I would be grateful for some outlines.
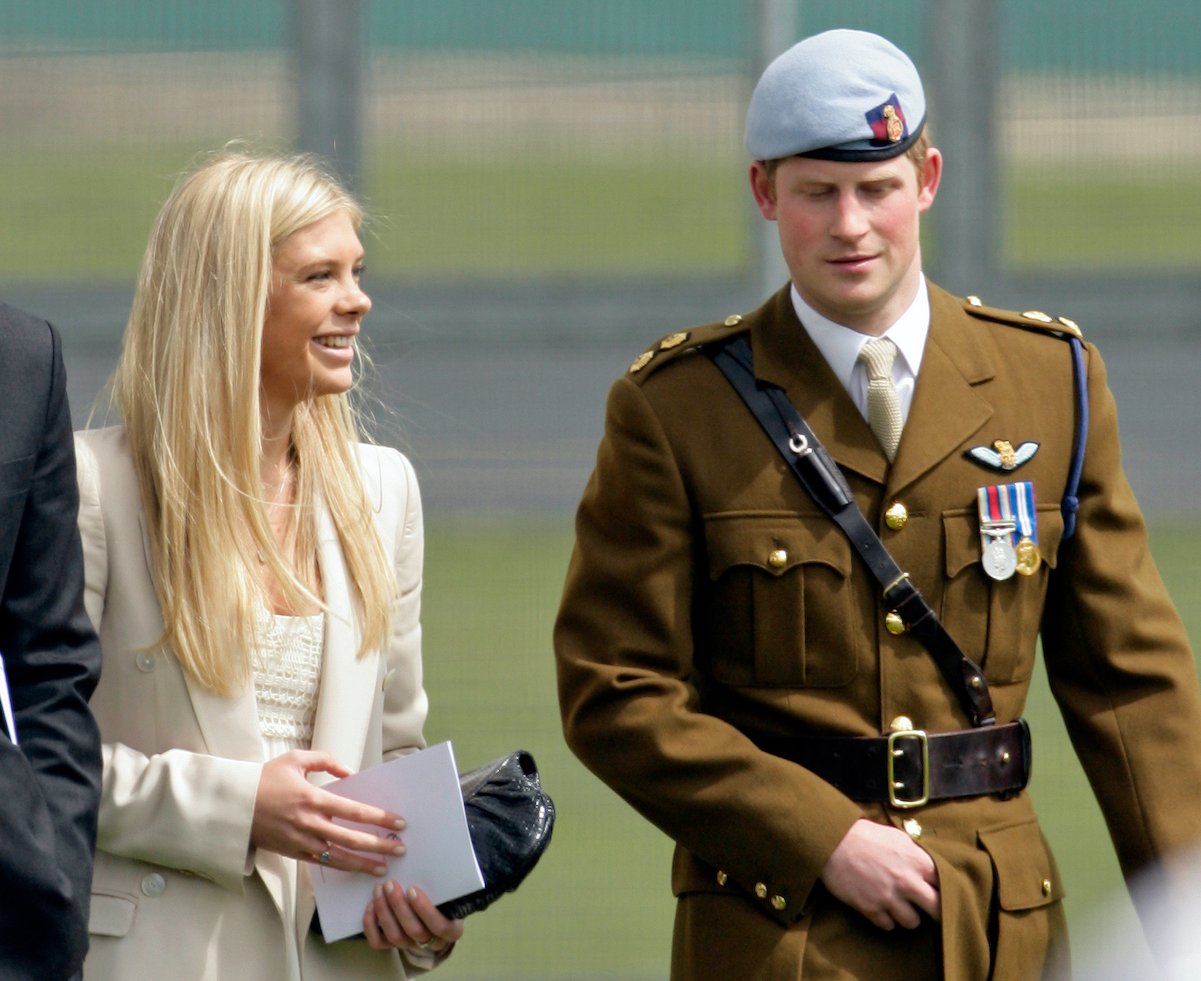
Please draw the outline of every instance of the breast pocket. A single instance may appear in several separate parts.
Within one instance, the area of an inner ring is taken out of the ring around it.
[[[732,685],[834,687],[849,684],[857,674],[862,633],[853,628],[850,589],[851,554],[849,544],[836,525],[820,514],[738,512],[705,516],[705,531],[708,571],[707,596],[699,617],[698,644],[716,679]]]
[[[968,656],[981,662],[987,681],[1000,684],[1025,681],[1031,676],[1050,569],[1054,569],[1064,524],[1056,503],[1037,507],[1037,530],[1040,564],[1032,576],[1016,573],[1006,580],[994,580],[984,573],[978,511],[974,507],[943,512],[946,580],[939,615],[947,629]]]

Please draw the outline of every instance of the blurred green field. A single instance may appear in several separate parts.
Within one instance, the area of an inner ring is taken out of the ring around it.
[[[469,922],[467,938],[438,975],[446,981],[665,979],[673,904],[669,887],[670,844],[574,760],[561,740],[549,636],[572,540],[569,519],[432,519],[428,528],[425,628],[427,684],[433,704],[426,736],[433,742],[451,738],[462,769],[521,745],[533,751],[560,812],[554,840],[542,863],[520,891]],[[1037,740],[1033,791],[1067,883],[1069,915],[1079,941],[1094,914],[1109,902],[1121,883],[1103,822],[1071,752],[1040,673],[1027,713]],[[1201,550],[1201,523],[1157,523],[1152,541],[1164,577],[1187,622],[1196,649],[1201,638],[1201,585],[1195,575],[1196,556]]]
[[[649,275],[738,273],[751,259],[752,209],[741,158],[677,154],[574,154],[559,147],[513,155],[430,157],[381,146],[367,157],[363,194],[376,220],[368,244],[369,275],[378,279]],[[9,148],[0,158],[0,272],[8,282],[133,282],[152,219],[177,177],[205,146],[92,144],[83,152],[69,148]],[[1027,165],[1011,167],[1004,180],[1003,256],[1014,267],[1120,266],[1195,267],[1201,260],[1201,197],[1182,193],[1201,173],[1183,174],[1096,167],[1086,170]]]

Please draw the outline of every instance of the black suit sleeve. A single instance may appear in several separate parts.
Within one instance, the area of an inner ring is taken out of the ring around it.
[[[0,386],[6,390],[0,409],[0,643],[10,689],[18,745],[0,730],[0,975],[6,979],[64,979],[78,971],[87,948],[87,920],[100,788],[100,741],[87,702],[99,679],[100,648],[83,606],[83,562],[77,527],[78,494],[71,427],[59,337],[48,324],[0,307]]]

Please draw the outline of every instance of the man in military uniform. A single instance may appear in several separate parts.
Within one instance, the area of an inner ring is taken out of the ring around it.
[[[882,37],[838,30],[803,40],[768,67],[750,100],[746,135],[752,192],[763,217],[775,222],[792,281],[756,311],[667,336],[644,351],[610,390],[604,438],[577,516],[577,539],[554,636],[566,739],[587,765],[677,843],[671,884],[678,899],[672,962],[673,979],[937,978],[1006,981],[1052,975],[1067,958],[1062,884],[1025,789],[1033,750],[1021,718],[1040,633],[1051,684],[1128,876],[1201,835],[1201,698],[1187,638],[1148,553],[1144,523],[1120,464],[1115,408],[1100,357],[1068,319],[1009,313],[952,297],[922,277],[918,223],[937,193],[943,158],[927,139],[922,84],[910,60]],[[848,492],[903,574],[883,585],[860,559],[872,548],[849,537],[791,470],[813,447],[794,430],[780,453],[714,358],[740,338],[748,343],[755,391],[786,396],[839,467]],[[961,661],[932,656],[931,624],[941,623]],[[932,614],[915,613],[915,586]]]

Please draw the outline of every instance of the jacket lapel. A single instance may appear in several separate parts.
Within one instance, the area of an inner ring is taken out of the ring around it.
[[[321,678],[312,748],[330,751],[343,765],[356,769],[361,760],[376,687],[375,679],[378,669],[378,652],[370,652],[362,658],[356,657],[360,641],[358,625],[350,611],[354,609],[345,565],[331,515],[323,505],[317,504],[318,558],[327,613]],[[249,760],[262,760],[257,707],[252,684],[240,693],[230,696],[215,694],[185,673],[189,694],[206,746],[213,755]],[[148,535],[141,515],[143,546],[149,557]]]
[[[263,756],[253,684],[247,684],[241,692],[230,695],[219,694],[207,688],[181,668],[191,705],[206,748],[211,755],[246,761],[261,761]],[[148,574],[153,581],[154,576],[149,537],[145,522],[145,513],[139,511],[139,525]]]
[[[311,748],[329,752],[344,766],[356,771],[361,764],[376,691],[378,687],[379,653],[373,649],[361,658],[357,655],[360,642],[360,629],[352,613],[354,609],[345,562],[331,515],[323,505],[318,504],[318,558],[327,613],[320,691]],[[302,952],[316,905],[311,883],[311,869],[302,864],[298,885],[296,931]],[[323,774],[312,774],[313,782],[320,783],[333,779]]]
[[[970,320],[963,312],[957,300],[937,287],[930,286],[931,323],[913,400],[888,482],[892,492],[897,492],[915,481],[955,452],[992,417],[993,408],[976,387],[994,377],[995,367],[990,352],[977,344]]]
[[[912,483],[958,449],[992,417],[992,406],[975,388],[995,374],[991,355],[974,343],[971,324],[954,297],[930,285],[931,323],[913,400],[897,454],[891,469],[866,421],[797,318],[787,286],[755,313],[751,333],[756,378],[782,388],[840,466],[896,491]]]
[[[758,312],[751,329],[755,373],[758,380],[782,387],[790,400],[839,465],[880,484],[886,481],[888,463],[863,417],[796,316],[789,290],[786,286]]]
[[[354,613],[355,606],[339,540],[329,510],[318,504],[318,557],[327,612],[321,684],[315,720],[312,748],[330,752],[345,766],[356,770],[361,763],[376,692],[379,655],[375,650],[359,658],[360,632]]]

